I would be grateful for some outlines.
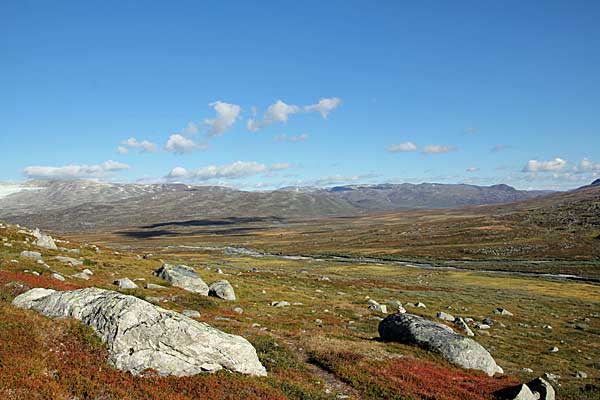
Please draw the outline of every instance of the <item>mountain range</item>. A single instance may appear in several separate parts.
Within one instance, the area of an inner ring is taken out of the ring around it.
[[[322,188],[289,187],[271,191],[245,191],[217,186],[196,186],[181,184],[124,184],[75,180],[71,181],[30,181],[17,187],[4,185],[4,196],[0,198],[0,218],[11,222],[64,232],[133,226],[208,218],[219,218],[306,219],[338,216],[355,216],[370,212],[440,208],[506,203],[529,199],[548,194],[544,191],[530,191],[518,190],[507,185],[480,186],[463,184],[440,184],[436,183],[404,184],[351,185]]]

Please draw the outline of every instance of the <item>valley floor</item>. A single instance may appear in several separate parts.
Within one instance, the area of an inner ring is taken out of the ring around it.
[[[548,373],[560,376],[554,384],[561,399],[597,399],[600,392],[600,285],[467,271],[426,270],[372,263],[256,257],[206,250],[153,246],[152,255],[143,260],[139,255],[150,252],[147,248],[102,248],[100,255],[83,242],[67,243],[63,246],[80,250],[85,266],[73,267],[52,259],[59,251],[42,251],[49,267],[68,278],[64,283],[50,277],[48,268],[19,255],[22,250],[39,250],[26,243],[26,236],[11,229],[0,229],[0,235],[14,246],[0,248],[0,392],[5,399],[192,399],[197,398],[264,399],[323,399],[346,398],[369,399],[490,399],[492,391]],[[151,274],[163,261],[192,265],[207,283],[224,278],[233,284],[239,300],[231,302],[187,293],[177,288],[124,290],[130,294],[159,303],[161,307],[176,310],[193,309],[202,313],[199,319],[225,331],[242,335],[253,343],[269,373],[269,378],[252,378],[224,372],[187,378],[135,378],[106,364],[106,349],[87,328],[77,322],[50,320],[30,311],[17,310],[10,306],[11,299],[25,287],[53,287],[59,289],[95,286],[116,290],[112,282],[122,276],[154,283],[164,283]],[[368,308],[368,297],[392,309],[399,300],[409,312],[432,318],[440,311],[481,321],[488,316],[495,321],[489,330],[476,330],[475,339],[488,349],[505,372],[505,376],[490,378],[483,374],[454,368],[436,356],[411,346],[378,341],[377,325],[384,315]],[[69,277],[85,267],[95,272],[89,281]],[[491,313],[497,306],[510,310],[514,316],[502,316]],[[289,301],[289,307],[271,307],[273,301]],[[408,304],[422,302],[427,308],[414,308]],[[586,373],[587,378],[576,377],[578,371]],[[233,310],[241,306],[243,314]]]

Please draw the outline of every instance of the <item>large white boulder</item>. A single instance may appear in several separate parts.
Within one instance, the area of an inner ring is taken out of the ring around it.
[[[57,291],[36,287],[13,299],[13,305],[20,308],[35,310],[49,317],[62,318],[68,317],[77,319],[92,327],[107,346],[110,354],[110,362],[120,369],[128,371],[136,375],[151,367],[162,375],[188,376],[207,371],[215,371],[223,368],[240,373],[258,376],[266,376],[266,370],[260,362],[253,346],[245,339],[239,336],[225,333],[205,323],[193,320],[178,313],[158,307],[136,297],[97,288],[88,288],[70,291]]]

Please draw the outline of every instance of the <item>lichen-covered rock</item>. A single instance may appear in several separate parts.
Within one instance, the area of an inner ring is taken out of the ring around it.
[[[154,275],[169,282],[174,286],[179,287],[188,291],[208,296],[209,290],[208,286],[195,271],[194,269],[185,265],[177,265],[163,264],[160,268],[155,271]]]
[[[92,327],[106,344],[110,354],[110,362],[120,369],[128,371],[136,375],[151,367],[162,375],[172,375],[183,376],[194,375],[204,371],[215,371],[222,368],[241,373],[259,376],[266,376],[266,371],[260,362],[253,346],[244,338],[217,330],[209,325],[186,317],[178,313],[160,308],[136,297],[97,288],[88,288],[70,291],[55,291],[50,289],[36,288],[17,296],[13,301],[13,305],[20,308],[35,310],[49,317],[62,318],[69,317],[77,319]]]
[[[491,376],[503,372],[488,351],[474,340],[457,334],[449,327],[443,324],[435,322],[413,314],[392,314],[379,323],[379,333],[382,339],[417,345],[424,348],[438,353],[451,362],[466,369],[475,369],[483,371]]]
[[[230,283],[226,280],[220,280],[213,283],[209,286],[209,295],[223,299],[232,301],[236,301],[236,296],[233,288]]]

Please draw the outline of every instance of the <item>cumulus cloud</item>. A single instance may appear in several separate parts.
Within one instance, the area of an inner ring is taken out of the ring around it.
[[[600,163],[597,163],[587,158],[583,158],[580,162],[579,165],[574,168],[574,169],[577,173],[581,173],[590,172],[600,171]]]
[[[138,149],[142,153],[152,153],[157,151],[158,149],[157,145],[147,140],[138,141],[135,137],[130,137],[130,138],[121,142],[121,146],[118,147],[117,150],[120,154],[128,154],[128,148],[134,148]]]
[[[85,165],[71,164],[59,167],[45,166],[29,166],[24,168],[23,172],[28,178],[37,179],[80,179],[85,178],[94,179],[105,178],[111,176],[120,171],[130,169],[129,165],[111,160],[109,160],[97,165]]]
[[[210,127],[209,131],[206,134],[211,137],[219,136],[231,128],[238,118],[241,109],[239,105],[219,101],[208,104],[215,109],[216,115],[215,119],[205,119],[204,123]]]
[[[318,103],[301,107],[300,106],[287,104],[281,100],[278,100],[273,104],[268,107],[262,119],[256,118],[256,109],[252,107],[252,118],[248,119],[246,126],[249,131],[256,132],[262,128],[275,123],[287,123],[290,115],[297,114],[303,112],[319,112],[324,119],[326,119],[330,113],[341,104],[341,99],[334,97],[332,98],[321,98]]]
[[[172,152],[178,154],[184,154],[189,153],[195,150],[199,150],[204,151],[209,147],[207,145],[194,142],[193,140],[187,138],[180,134],[174,134],[169,137],[165,146],[165,151]]]
[[[281,134],[274,137],[275,142],[288,142],[292,143],[305,141],[309,139],[310,135],[305,133],[303,134],[295,135],[291,135]]]
[[[408,152],[412,152],[417,150],[417,146],[412,142],[409,141],[407,142],[395,144],[390,144],[392,145],[388,146],[387,151],[391,153]]]
[[[331,98],[321,98],[317,104],[309,105],[304,107],[305,112],[315,112],[313,111],[319,112],[324,119],[327,119],[328,115],[332,111],[340,105],[342,101],[336,97]]]
[[[426,145],[423,150],[423,153],[430,154],[439,154],[452,152],[457,150],[456,147],[447,145]]]
[[[523,169],[523,172],[545,172],[560,171],[564,169],[567,165],[566,161],[560,158],[556,158],[553,160],[547,161],[529,160]]]
[[[173,168],[166,177],[169,180],[206,181],[216,179],[237,179],[244,178],[263,173],[288,169],[291,166],[287,163],[277,163],[270,166],[261,163],[241,161],[237,161],[230,164],[220,166],[214,165],[205,166],[196,170],[189,171],[182,167]]]

